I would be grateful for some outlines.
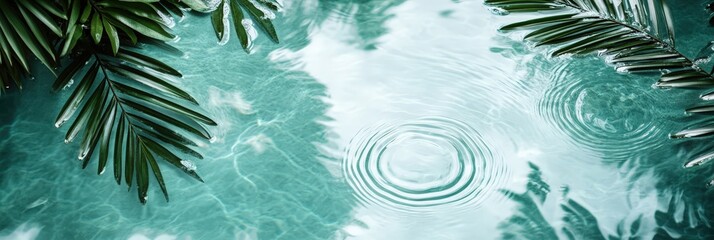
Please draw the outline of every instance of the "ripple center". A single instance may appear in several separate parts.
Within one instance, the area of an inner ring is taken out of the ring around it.
[[[458,157],[453,147],[449,146],[446,142],[435,139],[429,139],[423,136],[408,134],[409,136],[401,138],[392,142],[385,148],[384,152],[380,158],[380,163],[385,164],[380,169],[388,169],[385,173],[386,181],[416,191],[422,191],[448,184],[448,182],[453,181],[459,165]]]

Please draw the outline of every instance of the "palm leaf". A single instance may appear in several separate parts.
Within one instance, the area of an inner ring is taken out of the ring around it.
[[[674,48],[674,32],[670,14],[667,6],[662,0],[650,1],[644,6],[637,1],[624,1],[617,5],[608,0],[543,0],[539,1],[525,0],[485,0],[487,4],[493,7],[501,8],[505,11],[540,12],[552,12],[550,16],[533,19],[504,26],[501,30],[511,30],[529,28],[533,30],[525,39],[535,42],[537,46],[545,45],[562,46],[551,54],[555,56],[567,54],[585,54],[598,51],[602,51],[613,57],[609,62],[615,64],[615,68],[624,72],[637,72],[659,70],[677,70],[681,69],[698,70],[692,67],[693,63]],[[638,17],[634,18],[625,17],[619,9],[635,12]],[[681,87],[682,85],[672,85],[660,81],[659,86],[664,87]],[[623,39],[636,45],[623,47]],[[647,49],[653,51],[631,51],[639,49]],[[641,11],[646,7],[654,11]],[[659,31],[664,26],[667,30]],[[709,74],[704,73],[705,78]],[[661,39],[668,39],[668,42]]]
[[[549,15],[503,26],[501,30],[531,30],[526,36],[526,40],[535,42],[537,46],[546,45],[559,47],[550,54],[557,56],[567,54],[578,55],[599,52],[606,56],[606,60],[619,71],[632,73],[665,71],[655,85],[662,88],[681,88],[698,89],[714,87],[714,77],[695,62],[675,49],[675,33],[670,9],[665,0],[625,0],[621,1],[603,0],[484,0],[487,5],[509,12],[541,12]],[[672,134],[671,138],[684,138],[701,137],[714,135],[714,128],[709,125],[692,127]],[[714,158],[714,153],[706,153],[687,162],[685,166],[697,166]],[[708,106],[691,107],[687,112],[693,114],[714,113],[714,107]],[[702,100],[714,100],[714,92],[701,95]]]
[[[30,71],[30,61],[35,57],[52,70],[56,68],[61,56],[66,57],[68,61],[53,84],[53,90],[58,91],[72,86],[75,78],[80,80],[57,115],[55,126],[60,127],[69,122],[64,142],[80,141],[79,158],[86,169],[94,155],[98,155],[97,173],[102,174],[108,164],[113,166],[115,180],[120,184],[123,178],[128,187],[135,186],[141,203],[146,203],[149,187],[149,173],[153,174],[167,201],[168,193],[158,160],[167,162],[199,181],[203,181],[192,166],[185,163],[186,159],[203,157],[195,148],[200,140],[210,139],[211,135],[205,126],[217,124],[196,108],[197,102],[189,93],[174,85],[172,79],[182,77],[180,72],[158,60],[140,53],[137,43],[144,43],[173,52],[181,52],[163,41],[174,39],[165,16],[174,15],[182,16],[185,8],[209,13],[210,7],[200,0],[131,1],[97,0],[33,1],[9,0],[0,2],[0,86],[3,91],[13,85],[21,88],[23,80]],[[230,0],[234,25],[239,23],[241,45],[247,49],[250,45],[248,31],[242,24],[247,15],[274,41],[279,41],[269,16],[281,6],[274,0]],[[214,21],[214,26],[225,23],[223,21]]]
[[[99,162],[97,172],[103,173],[112,152],[115,179],[121,185],[121,174],[123,169],[127,185],[136,184],[140,202],[145,203],[149,184],[148,178],[149,172],[153,173],[168,202],[168,193],[156,159],[162,159],[200,180],[195,170],[184,167],[176,151],[184,152],[191,156],[202,158],[200,154],[190,147],[196,145],[189,135],[205,139],[212,137],[201,124],[216,125],[207,115],[185,106],[195,104],[189,101],[179,101],[177,96],[171,95],[158,86],[173,86],[167,79],[173,76],[159,72],[147,72],[142,68],[157,68],[172,73],[178,72],[163,63],[157,65],[157,60],[137,52],[121,48],[115,57],[110,48],[103,52],[93,52],[82,56],[89,56],[91,64],[86,67],[67,67],[60,76],[75,77],[85,68],[90,69],[83,75],[82,80],[58,115],[56,125],[60,126],[72,116],[80,103],[84,104],[68,131],[67,142],[73,141],[75,136],[82,132],[79,160],[83,160],[83,167],[88,166],[94,151],[99,148]],[[155,85],[148,84],[136,75],[124,74],[120,70],[127,71],[142,72],[145,77],[151,76],[153,81],[162,83]],[[64,78],[58,78],[56,86],[61,89]],[[130,56],[133,61],[125,61]]]
[[[125,44],[134,45],[143,37],[165,41],[173,39],[175,36],[169,31],[168,27],[161,17],[160,9],[154,6],[159,2],[120,2],[108,0],[95,1],[93,7],[81,0],[70,0],[68,12],[69,19],[67,22],[67,35],[64,39],[64,43],[60,55],[63,56],[71,52],[76,44],[85,34],[89,35],[95,44],[99,45],[104,35],[108,37],[108,41],[114,54],[116,54],[122,42]],[[82,30],[82,25],[88,25],[90,31],[86,33]]]
[[[167,0],[169,1],[162,1],[156,2],[152,4],[156,9],[160,11],[165,15],[174,15],[179,17],[183,17],[184,15],[183,11],[180,9],[185,8],[189,8],[189,7],[185,5],[185,1]]]
[[[166,40],[173,37],[159,15],[162,9],[156,7],[157,1],[150,2],[140,1],[131,2],[95,1],[93,7],[87,7],[89,3],[79,0],[70,0],[67,5],[67,34],[62,45],[62,53],[71,57],[69,63],[58,76],[53,85],[55,91],[63,89],[75,78],[81,79],[58,114],[55,125],[60,128],[65,122],[71,122],[65,137],[65,143],[80,139],[79,158],[83,163],[85,169],[97,154],[97,173],[102,175],[107,165],[112,165],[115,179],[120,186],[123,178],[128,187],[135,186],[141,204],[146,203],[149,187],[149,175],[153,174],[167,202],[168,193],[158,160],[162,160],[178,168],[192,177],[202,181],[194,169],[184,166],[183,159],[204,157],[194,149],[196,139],[210,139],[211,135],[204,125],[217,125],[212,119],[195,109],[197,102],[189,93],[174,85],[172,79],[182,77],[181,73],[167,64],[141,53],[131,46],[138,42],[144,42],[158,46],[169,46],[162,42],[150,40]]]
[[[253,40],[249,33],[253,23],[255,23],[276,43],[280,42],[277,35],[270,16],[275,11],[279,10],[280,6],[277,2],[270,0],[251,1],[247,0],[221,0],[217,9],[211,13],[212,25],[213,25],[215,34],[219,41],[226,39],[229,27],[232,23],[239,41],[244,50],[250,51]],[[248,21],[247,15],[251,17],[252,21]],[[229,21],[229,16],[232,21]]]
[[[52,2],[45,2],[41,4],[31,1],[13,0],[15,1],[0,1],[0,64],[4,65],[3,70],[6,74],[0,74],[0,80],[3,90],[10,87],[13,82],[19,89],[22,85],[21,82],[24,75],[30,72],[30,67],[29,62],[34,56],[41,61],[51,72],[57,67],[57,55],[52,46],[52,40],[63,35],[57,23],[56,19],[63,17],[58,7]],[[13,70],[13,68],[23,69],[23,73]],[[55,34],[47,34],[51,32]]]

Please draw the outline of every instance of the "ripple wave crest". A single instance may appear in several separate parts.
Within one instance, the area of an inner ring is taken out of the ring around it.
[[[545,93],[538,107],[538,112],[545,118],[564,132],[569,135],[576,145],[598,152],[601,156],[611,160],[621,160],[634,156],[643,149],[651,149],[661,145],[667,136],[653,119],[657,110],[654,106],[657,99],[652,96],[651,89],[642,87],[635,82],[619,81],[604,79],[580,79],[569,71],[567,63],[555,68],[551,75],[552,85]]]
[[[343,159],[343,172],[349,184],[354,190],[356,196],[362,204],[385,206],[410,211],[420,211],[443,205],[453,206],[477,206],[492,192],[500,187],[508,174],[501,157],[490,149],[478,132],[463,122],[441,117],[419,119],[401,124],[385,124],[362,130],[352,140]]]

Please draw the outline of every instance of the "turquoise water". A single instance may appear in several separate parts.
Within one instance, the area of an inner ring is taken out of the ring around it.
[[[5,109],[0,115],[2,142],[0,149],[0,239],[501,239],[546,239],[567,237],[564,228],[583,239],[597,239],[607,235],[651,239],[658,233],[690,239],[710,239],[711,193],[704,187],[714,173],[710,166],[689,170],[682,169],[683,161],[708,149],[702,142],[669,140],[667,135],[692,123],[682,112],[702,92],[653,89],[656,76],[619,74],[595,56],[552,59],[544,56],[547,49],[533,48],[519,40],[522,33],[498,33],[497,27],[528,16],[494,16],[478,1],[420,0],[287,1],[275,21],[282,40],[278,46],[261,36],[248,56],[233,38],[225,45],[217,45],[208,17],[192,16],[176,22],[175,31],[182,38],[173,44],[185,53],[177,57],[155,49],[147,50],[183,72],[184,78],[179,84],[190,91],[220,126],[212,129],[216,139],[200,148],[206,159],[194,162],[205,183],[199,183],[166,165],[164,175],[172,200],[166,204],[158,189],[151,188],[147,205],[142,207],[125,186],[116,187],[112,176],[96,176],[92,166],[83,171],[75,158],[78,144],[61,144],[66,129],[55,129],[51,123],[69,92],[48,95],[51,78],[38,76],[21,91],[0,98]],[[674,3],[679,49],[692,57],[712,36],[702,3]]]

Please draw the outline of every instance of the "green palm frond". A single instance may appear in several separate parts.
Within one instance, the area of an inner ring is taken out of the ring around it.
[[[149,3],[139,1],[135,2],[122,2],[107,0],[101,1],[92,1],[70,0],[68,4],[68,14],[69,18],[67,24],[65,41],[61,50],[61,57],[72,51],[74,47],[86,32],[84,31],[83,26],[89,25],[90,30],[88,34],[95,44],[100,44],[104,34],[106,34],[114,55],[118,52],[121,42],[120,35],[123,35],[130,40],[132,45],[137,43],[139,35],[154,39],[164,41],[170,40],[176,37],[168,30],[167,21],[162,18],[157,9]]]
[[[636,72],[666,70],[677,70],[664,75],[656,85],[663,87],[707,87],[714,86],[714,79],[707,73],[695,68],[693,62],[675,49],[674,33],[672,19],[667,5],[661,0],[651,0],[647,3],[637,0],[623,1],[616,5],[612,1],[606,0],[486,0],[486,4],[510,12],[553,12],[550,16],[519,22],[503,26],[501,30],[534,29],[525,36],[525,40],[536,42],[536,46],[547,45],[561,46],[552,53],[553,57],[568,54],[586,54],[596,52],[601,52],[608,56],[608,60],[619,72]],[[686,75],[686,79],[679,78]]]
[[[548,45],[559,46],[552,53],[553,57],[568,54],[579,55],[598,52],[605,56],[607,61],[615,66],[618,71],[635,73],[665,71],[655,85],[664,88],[677,88],[700,89],[714,87],[714,77],[688,57],[675,49],[675,39],[673,23],[669,8],[664,0],[625,0],[616,2],[609,0],[485,0],[486,5],[496,8],[501,12],[546,12],[548,16],[523,21],[503,26],[502,30],[531,29],[524,39],[535,42],[536,46]],[[672,134],[671,138],[690,138],[714,135],[714,124],[709,123],[702,126],[697,126]],[[686,109],[688,114],[714,114],[714,105],[703,105]],[[686,168],[699,165],[714,159],[714,153],[708,153],[685,163]],[[701,95],[701,100],[714,100],[714,92]]]
[[[278,43],[279,41],[276,31],[269,16],[275,11],[279,10],[280,6],[278,2],[274,0],[257,0],[253,1],[247,0],[222,0],[216,10],[212,12],[211,16],[212,22],[216,36],[220,42],[224,40],[231,21],[229,21],[228,14],[230,14],[236,34],[241,45],[244,50],[249,51],[252,45],[252,39],[249,33],[249,27],[245,14],[249,15],[252,20],[257,23],[260,27],[274,42]]]
[[[162,13],[165,16],[176,15],[174,16],[183,17],[184,13],[182,9],[189,8],[191,7],[187,5],[186,6],[186,1],[170,0],[166,0],[162,1],[159,1],[152,3],[152,6]],[[202,6],[196,6],[198,7],[196,8],[206,6],[204,5],[200,5]]]
[[[30,70],[29,63],[35,57],[41,61],[51,72],[57,65],[57,55],[52,45],[52,41],[63,34],[56,20],[67,18],[54,1],[33,1],[15,0],[13,1],[0,1],[0,68],[3,72],[0,76],[0,83],[3,91],[13,83],[19,88],[23,87],[21,81]]]
[[[52,86],[55,91],[74,85],[71,95],[58,114],[55,125],[60,128],[65,122],[70,122],[65,139],[67,143],[79,138],[80,152],[79,157],[85,169],[94,155],[98,155],[98,173],[102,173],[108,164],[113,165],[115,179],[119,185],[123,179],[129,187],[136,185],[140,201],[145,204],[149,185],[149,171],[153,174],[167,201],[168,193],[157,160],[162,159],[202,182],[189,159],[204,158],[196,149],[197,142],[212,138],[205,126],[217,124],[204,114],[196,110],[197,101],[188,93],[173,84],[174,80],[181,77],[181,73],[158,60],[140,53],[137,49],[145,43],[172,52],[181,52],[164,42],[175,38],[170,29],[172,15],[181,17],[188,9],[203,12],[211,12],[216,8],[201,0],[137,0],[127,1],[105,0],[41,0],[37,1],[9,0],[0,2],[0,86],[3,91],[11,85],[22,86],[22,80],[31,74],[30,63],[36,58],[52,71],[58,67],[61,57],[68,60]],[[269,16],[281,6],[273,0],[226,0],[220,4],[232,4],[232,14],[237,23],[242,23],[244,11],[277,43],[278,38]],[[247,49],[251,40],[243,25],[238,25],[244,34],[239,34],[243,47]]]
[[[75,76],[81,79],[58,115],[55,124],[59,127],[76,115],[65,137],[65,142],[70,142],[81,135],[79,159],[83,161],[83,167],[87,167],[95,149],[99,148],[98,175],[103,172],[112,152],[115,179],[119,185],[123,174],[126,183],[130,188],[135,174],[140,202],[145,203],[147,194],[149,165],[168,202],[168,195],[156,158],[161,158],[198,180],[203,181],[178,152],[201,160],[202,155],[190,147],[197,145],[193,138],[211,139],[210,134],[202,125],[217,125],[210,118],[186,106],[196,104],[196,100],[186,92],[173,85],[168,79],[182,76],[179,72],[155,59],[123,47],[115,55],[110,50],[105,52],[89,49],[81,53],[59,76],[53,87],[57,90],[62,88]]]
[[[211,139],[211,133],[203,126],[217,124],[204,114],[192,109],[198,102],[188,93],[173,84],[173,80],[183,76],[177,70],[155,59],[136,51],[137,42],[145,42],[159,46],[165,45],[163,41],[174,38],[160,13],[161,9],[155,7],[156,2],[148,1],[121,2],[113,1],[91,1],[71,0],[67,2],[68,20],[65,40],[62,44],[62,55],[69,55],[71,61],[58,76],[52,87],[57,91],[72,83],[74,78],[80,79],[69,98],[58,114],[55,124],[59,128],[74,117],[65,135],[65,143],[79,138],[80,149],[78,158],[82,161],[83,168],[87,167],[95,152],[98,152],[98,174],[102,174],[111,158],[116,182],[121,185],[122,177],[131,190],[132,183],[136,185],[139,199],[142,204],[146,202],[149,183],[149,172],[152,172],[167,201],[168,193],[157,159],[163,159],[199,181],[203,181],[196,172],[189,158],[204,158],[193,147],[197,146],[196,141]]]

